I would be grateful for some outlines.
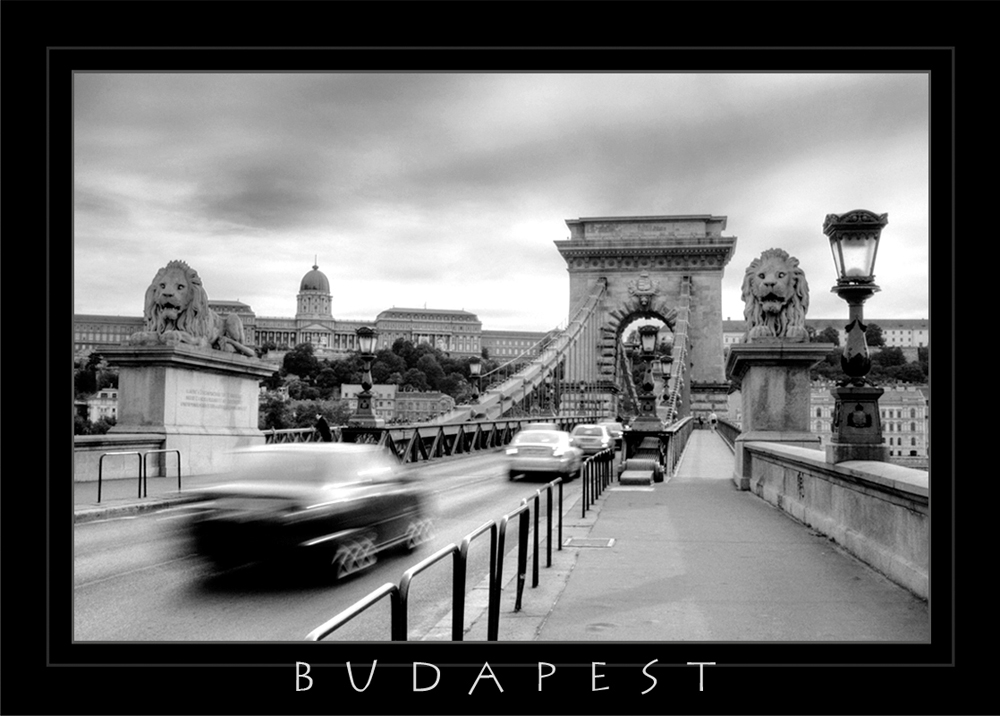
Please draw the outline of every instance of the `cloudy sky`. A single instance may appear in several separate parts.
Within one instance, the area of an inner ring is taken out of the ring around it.
[[[923,74],[625,74],[79,73],[74,81],[74,311],[80,313],[140,316],[145,289],[158,269],[172,259],[185,260],[200,273],[210,298],[244,301],[260,316],[294,317],[299,282],[315,261],[330,280],[335,318],[369,320],[390,306],[463,309],[477,314],[486,329],[546,330],[564,324],[570,308],[566,265],[552,242],[568,239],[567,218],[708,213],[729,217],[725,235],[738,237],[736,251],[723,277],[723,316],[742,320],[740,284],[744,268],[766,248],[781,247],[798,258],[811,286],[810,318],[846,318],[846,305],[829,291],[836,277],[822,223],[826,215],[861,208],[889,214],[875,270],[880,292],[864,308],[868,318],[924,318],[929,316],[928,77]]]

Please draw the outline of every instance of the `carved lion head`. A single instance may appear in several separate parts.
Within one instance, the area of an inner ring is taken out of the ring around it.
[[[207,295],[197,272],[182,261],[170,261],[170,262],[158,271],[146,292],[144,314],[147,330],[160,334],[170,330],[185,331],[194,336],[207,336],[210,317]]]
[[[744,316],[747,322],[748,337],[765,336],[800,338],[805,335],[804,321],[809,301],[808,287],[804,273],[799,266],[799,261],[781,249],[769,249],[751,263],[746,270],[742,286],[742,297],[745,303]]]

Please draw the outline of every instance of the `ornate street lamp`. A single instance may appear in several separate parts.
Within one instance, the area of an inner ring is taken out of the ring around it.
[[[364,326],[356,330],[360,356],[363,362],[363,375],[361,384],[362,390],[358,395],[358,408],[350,418],[350,422],[361,427],[377,427],[378,423],[371,406],[373,381],[371,373],[371,367],[375,357],[374,352],[378,333],[370,327]]]
[[[480,357],[474,357],[470,360],[469,367],[470,376],[474,379],[474,389],[472,402],[476,405],[479,401],[481,372],[482,368],[482,363]]]
[[[863,385],[871,364],[865,336],[866,327],[863,322],[863,303],[881,288],[874,283],[874,266],[882,229],[887,223],[887,214],[878,215],[864,210],[856,210],[842,215],[829,214],[824,221],[823,231],[828,236],[838,274],[837,283],[831,290],[847,302],[849,307],[849,322],[846,328],[846,341],[841,363],[844,371],[854,385]]]
[[[883,445],[878,399],[884,391],[876,387],[866,377],[872,364],[865,336],[867,326],[863,323],[863,303],[881,289],[874,282],[874,267],[882,229],[888,223],[886,214],[878,214],[865,210],[855,210],[844,214],[828,214],[823,225],[823,231],[829,238],[838,276],[836,285],[830,290],[849,303],[849,322],[845,327],[846,339],[840,365],[847,377],[835,390],[834,432],[827,450],[828,461],[835,462],[850,460],[886,460],[888,450]]]
[[[641,386],[638,392],[639,412],[633,427],[637,429],[658,430],[662,427],[656,411],[656,397],[653,391],[655,386],[652,374],[652,367],[659,331],[659,327],[653,323],[638,327],[640,353],[645,365]]]
[[[639,327],[638,330],[640,341],[641,350],[644,355],[652,355],[656,348],[659,329],[655,324],[648,324]]]

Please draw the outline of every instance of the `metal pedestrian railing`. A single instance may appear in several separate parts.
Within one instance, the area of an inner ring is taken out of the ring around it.
[[[564,489],[562,478],[558,478],[521,501],[519,506],[496,521],[487,522],[463,538],[460,545],[449,544],[404,572],[398,585],[387,583],[350,607],[314,629],[306,637],[307,642],[322,640],[386,597],[391,601],[391,641],[408,641],[408,596],[413,578],[435,564],[451,557],[453,567],[452,590],[452,641],[463,641],[468,557],[471,542],[486,534],[490,534],[490,553],[487,640],[498,641],[503,573],[503,559],[509,523],[516,517],[518,546],[516,573],[516,591],[514,611],[520,611],[527,574],[530,522],[534,516],[532,587],[538,587],[540,575],[541,492],[546,491],[547,568],[552,566],[553,529],[558,529],[557,549],[562,551]],[[552,515],[555,507],[557,518]],[[552,495],[557,490],[557,499]]]
[[[102,498],[104,458],[111,456],[134,455],[138,457],[137,494],[138,499],[148,496],[147,483],[148,468],[147,457],[151,454],[159,454],[176,453],[177,457],[178,483],[178,490],[181,490],[181,452],[175,449],[168,450],[158,449],[144,452],[136,451],[117,451],[102,453],[99,459],[97,503],[100,503]]]
[[[611,483],[614,475],[615,452],[611,447],[598,453],[586,460],[581,469],[582,495],[582,517],[586,517],[586,513]]]

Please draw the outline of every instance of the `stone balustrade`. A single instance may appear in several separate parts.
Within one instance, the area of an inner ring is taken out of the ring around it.
[[[742,475],[754,493],[823,535],[889,578],[922,598],[928,597],[929,529],[929,474],[924,471],[878,461],[850,461],[828,464],[824,451],[767,442],[745,442]]]

